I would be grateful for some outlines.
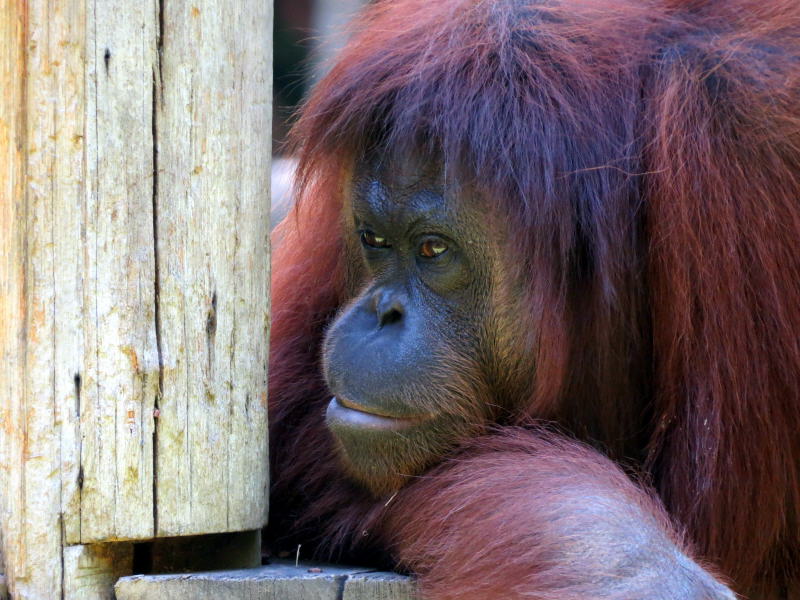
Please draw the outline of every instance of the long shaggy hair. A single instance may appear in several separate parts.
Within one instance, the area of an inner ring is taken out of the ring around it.
[[[800,54],[800,4],[794,0],[574,0],[527,2],[520,0],[407,0],[377,2],[355,25],[352,40],[306,104],[294,131],[299,156],[297,208],[276,230],[273,278],[273,319],[270,385],[274,481],[273,522],[298,523],[297,535],[313,532],[333,544],[362,535],[375,504],[340,476],[321,417],[329,397],[320,375],[319,350],[324,328],[353,287],[341,216],[354,164],[365,154],[392,158],[421,153],[439,161],[447,176],[473,183],[511,229],[517,244],[513,264],[527,272],[529,311],[519,317],[538,338],[536,389],[515,421],[552,420],[616,458],[633,462],[649,477],[673,518],[683,525],[702,555],[717,564],[742,587],[796,568],[800,553]]]

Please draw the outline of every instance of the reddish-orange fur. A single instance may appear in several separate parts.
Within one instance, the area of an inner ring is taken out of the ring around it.
[[[529,438],[533,464],[547,464],[552,434],[497,433],[469,443],[429,477],[408,486],[385,508],[342,478],[322,418],[328,396],[319,372],[319,349],[323,328],[350,292],[341,214],[352,160],[369,144],[389,153],[434,152],[452,172],[475,183],[515,231],[520,263],[530,267],[530,314],[522,316],[539,338],[535,392],[515,421],[553,420],[617,458],[635,462],[704,560],[721,568],[739,590],[779,591],[800,580],[800,9],[796,0],[657,1],[565,0],[524,12],[519,1],[405,0],[379,3],[362,21],[338,64],[310,97],[295,131],[301,153],[298,208],[276,231],[270,388],[275,519],[330,548],[384,548],[424,575],[436,598],[467,598],[477,587],[511,589],[513,577],[541,586],[540,598],[581,597],[581,590],[557,587],[565,580],[556,566],[544,568],[535,547],[504,538],[503,527],[486,527],[485,536],[497,553],[480,563],[482,582],[473,577],[465,538],[444,533],[426,547],[425,532],[484,519],[478,505],[467,503],[448,521],[434,506],[457,502],[447,492],[454,477],[482,479],[491,463],[486,502],[503,495],[509,498],[508,519],[545,508],[561,491],[544,500],[518,494],[521,445]],[[618,473],[577,445],[558,454],[604,478],[617,482]],[[633,503],[651,502],[644,494],[612,482]],[[484,458],[490,447],[497,452],[494,462]],[[441,503],[425,504],[440,493]]]

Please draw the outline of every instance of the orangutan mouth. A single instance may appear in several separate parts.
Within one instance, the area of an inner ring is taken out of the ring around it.
[[[371,407],[367,407],[362,404],[358,404],[346,399],[334,397],[329,402],[326,413],[326,420],[329,425],[337,425],[354,428],[391,431],[401,430],[410,428],[430,419],[433,415],[398,416],[385,414],[377,411]]]

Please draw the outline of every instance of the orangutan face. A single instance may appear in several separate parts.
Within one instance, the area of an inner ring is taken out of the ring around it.
[[[359,271],[365,274],[359,293],[341,311],[327,332],[324,345],[324,371],[332,396],[326,417],[347,471],[377,495],[398,488],[407,476],[415,475],[434,462],[462,438],[473,435],[498,414],[506,390],[518,385],[524,360],[508,350],[519,347],[508,305],[496,299],[510,297],[501,266],[506,233],[493,230],[492,220],[473,193],[444,184],[438,174],[402,167],[389,176],[386,170],[367,169],[354,179],[351,220]]]

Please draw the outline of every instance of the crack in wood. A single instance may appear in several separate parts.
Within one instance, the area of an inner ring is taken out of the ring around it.
[[[158,151],[158,128],[157,123],[159,103],[158,99],[159,89],[163,93],[163,87],[161,81],[164,9],[164,0],[160,0],[158,4],[158,13],[156,37],[156,64],[153,72],[151,96],[152,103],[151,114],[151,127],[153,154],[152,159],[152,210],[153,232],[154,276],[154,320],[158,366],[158,391],[154,400],[154,415],[160,412],[160,403],[164,388],[164,365],[160,305],[160,277],[158,211],[159,160]],[[159,531],[158,524],[158,438],[159,420],[154,418],[153,425],[152,447],[153,465],[152,487],[153,525],[153,535],[157,536]]]
[[[79,372],[75,374],[73,379],[74,385],[76,402],[75,409],[75,415],[76,419],[80,419],[80,413],[81,409],[80,405],[81,401],[81,386],[82,382],[81,375]]]

